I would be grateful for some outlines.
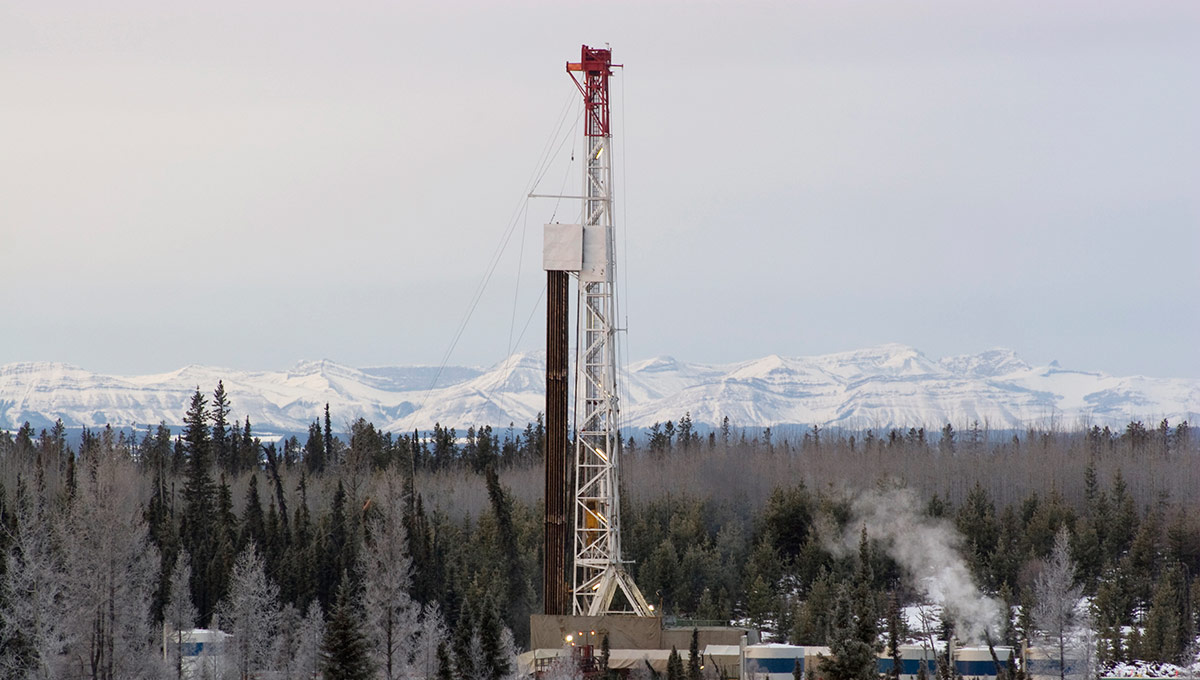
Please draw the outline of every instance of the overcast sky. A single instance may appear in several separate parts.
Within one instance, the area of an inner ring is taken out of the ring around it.
[[[1030,362],[1117,373],[1200,378],[1200,3],[1181,2],[789,2],[777,3],[355,2],[12,2],[0,4],[0,361],[58,360],[118,375],[165,371],[192,363],[273,370],[321,357],[357,366],[442,362],[505,234],[508,245],[448,362],[484,366],[543,343],[541,223],[574,220],[577,206],[523,200],[549,139],[552,148],[538,192],[580,192],[578,164],[570,163],[578,95],[563,66],[584,44],[609,44],[622,68],[613,82],[621,297],[626,310],[630,359],[666,354],[693,361],[726,362],[772,354],[809,355],[898,341],[935,357],[1009,346]]]

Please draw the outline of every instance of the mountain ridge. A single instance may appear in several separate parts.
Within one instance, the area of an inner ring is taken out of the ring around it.
[[[1071,428],[1095,424],[1121,427],[1132,420],[1200,420],[1200,379],[1121,377],[1049,364],[1035,367],[1004,347],[934,359],[907,345],[889,344],[821,355],[789,357],[776,354],[727,364],[688,363],[666,355],[629,363],[621,384],[623,425],[640,429],[689,414],[696,424],[717,426],[726,416],[738,427],[809,425],[853,429],[980,424],[999,430],[1038,427]],[[61,418],[67,427],[179,424],[196,387],[208,393],[223,379],[236,418],[248,417],[259,432],[303,432],[329,402],[332,418],[342,427],[361,417],[390,432],[427,429],[435,423],[462,428],[474,425],[523,426],[543,410],[544,356],[541,352],[517,353],[488,368],[413,366],[352,367],[326,359],[301,361],[284,371],[245,371],[192,364],[170,372],[135,376],[102,375],[65,362],[16,362],[0,366],[0,427],[14,428],[26,421],[41,428]]]

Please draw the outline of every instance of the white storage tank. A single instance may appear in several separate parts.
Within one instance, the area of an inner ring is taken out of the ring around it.
[[[829,654],[828,647],[810,647],[781,644],[761,644],[747,646],[743,649],[742,678],[746,679],[753,678],[760,680],[791,680],[795,665],[798,660],[803,673],[806,669],[806,661],[805,657],[819,653]]]
[[[955,670],[965,680],[982,680],[995,678],[997,674],[996,661],[998,660],[1002,668],[1008,668],[1012,661],[1013,651],[1011,647],[995,647],[996,660],[993,660],[990,649],[985,646],[958,647],[954,651]]]
[[[1065,675],[1070,678],[1077,673],[1077,669],[1083,667],[1079,659],[1069,656],[1060,661],[1058,650],[1052,647],[1042,647],[1030,647],[1025,650],[1025,670],[1030,680],[1058,680],[1064,674],[1060,672],[1060,667],[1065,665]]]
[[[901,645],[899,649],[901,665],[900,680],[917,680],[921,664],[925,663],[928,676],[931,680],[936,677],[937,655],[935,651],[927,646],[921,645]],[[893,661],[885,649],[878,657],[878,671],[881,675],[885,675],[892,669]]]

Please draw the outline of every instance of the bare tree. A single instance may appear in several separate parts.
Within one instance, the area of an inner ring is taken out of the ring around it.
[[[303,615],[292,605],[286,605],[281,612],[279,622],[279,633],[275,645],[275,669],[284,680],[308,680],[314,677],[319,669],[319,654],[324,632],[324,618],[319,603],[314,600],[309,606],[307,614]]]
[[[65,548],[68,624],[75,629],[68,655],[77,675],[98,680],[161,677],[163,670],[153,642],[150,605],[160,560],[158,552],[151,544],[137,489],[137,471],[122,452],[106,444],[85,461],[85,481],[68,509]]]
[[[266,578],[262,561],[252,543],[244,549],[235,562],[231,576],[229,594],[222,608],[222,620],[232,637],[227,647],[228,661],[232,663],[240,680],[248,680],[255,672],[269,671],[272,664],[272,648],[274,644],[279,617],[278,587]]]
[[[574,657],[573,652],[571,647],[565,647],[560,653],[546,668],[541,677],[545,680],[579,680],[583,677],[579,665]]]
[[[191,570],[184,555],[179,555],[171,574],[168,600],[164,609],[164,624],[166,636],[169,640],[170,653],[163,655],[169,657],[171,668],[177,680],[183,680],[183,647],[185,631],[190,630],[194,627],[197,616],[197,612],[192,602],[190,592]]]
[[[427,679],[436,677],[438,666],[437,648],[446,640],[447,632],[438,602],[434,601],[424,606],[420,619],[420,623],[413,658],[413,676]]]
[[[12,678],[35,678],[49,680],[57,676],[61,665],[60,652],[71,640],[66,607],[66,588],[62,555],[59,549],[61,532],[39,500],[31,498],[18,480],[16,516],[16,530],[10,537],[0,619],[0,676]]]
[[[368,535],[361,564],[364,585],[363,600],[368,619],[368,631],[377,665],[386,680],[394,680],[408,675],[409,660],[416,650],[420,608],[410,598],[411,564],[404,525],[404,479],[393,468],[384,473],[374,507],[375,514],[368,521]]]
[[[1071,648],[1072,635],[1077,624],[1077,607],[1083,590],[1075,584],[1075,567],[1069,553],[1069,534],[1065,526],[1059,530],[1050,556],[1035,582],[1035,595],[1037,603],[1033,611],[1033,619],[1043,638],[1058,657],[1060,680],[1066,680],[1068,667],[1068,652]]]
[[[317,674],[320,664],[320,654],[321,644],[325,636],[325,623],[322,610],[318,602],[314,599],[310,604],[301,625],[300,636],[301,644],[295,659],[295,664],[299,678],[312,678]]]
[[[1078,614],[1076,635],[1072,647],[1073,651],[1072,656],[1077,662],[1076,674],[1089,680],[1100,677],[1100,666],[1098,654],[1100,639],[1096,629],[1095,619],[1091,611],[1085,609],[1082,613]]]

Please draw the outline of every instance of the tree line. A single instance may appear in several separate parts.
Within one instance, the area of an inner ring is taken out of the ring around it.
[[[360,418],[343,438],[333,432],[328,409],[311,424],[306,441],[261,442],[248,421],[232,422],[230,400],[220,383],[210,398],[197,388],[177,434],[163,423],[134,437],[110,428],[84,431],[77,449],[68,445],[62,423],[36,434],[27,424],[14,435],[0,434],[0,664],[7,677],[132,677],[157,677],[180,672],[182,635],[176,634],[163,670],[162,633],[209,626],[234,633],[228,678],[270,670],[298,678],[323,668],[326,677],[507,677],[515,673],[514,650],[528,644],[528,614],[540,611],[541,537],[540,459],[545,430],[540,420],[517,429],[435,427],[430,433],[384,433]],[[1072,579],[1091,599],[1101,659],[1179,660],[1200,626],[1200,529],[1194,498],[1176,490],[1196,479],[1197,443],[1187,424],[1072,431],[1031,431],[1000,440],[969,426],[961,433],[946,425],[934,442],[919,428],[856,432],[745,430],[728,423],[702,435],[688,417],[624,438],[624,547],[641,590],[670,618],[712,621],[748,620],[783,642],[842,645],[852,629],[882,638],[891,609],[921,599],[884,547],[866,539],[857,554],[840,554],[822,538],[828,527],[852,531],[851,491],[884,484],[909,486],[923,499],[925,515],[951,525],[964,537],[965,559],[979,587],[1010,605],[1013,620],[996,634],[1009,643],[1038,638],[1036,584],[1063,533],[1073,566]]]

